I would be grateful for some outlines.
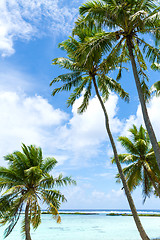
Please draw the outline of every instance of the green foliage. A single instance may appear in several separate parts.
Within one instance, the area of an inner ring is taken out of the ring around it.
[[[130,135],[131,133],[130,138],[121,136],[118,139],[123,147],[127,150],[127,153],[118,155],[120,162],[129,165],[123,169],[124,174],[127,180],[128,186],[131,191],[135,189],[137,186],[142,185],[143,200],[144,202],[147,196],[148,198],[153,190],[154,184],[155,184],[157,188],[160,188],[160,173],[156,160],[153,150],[151,147],[150,140],[147,132],[142,126],[142,124],[138,130],[134,124],[133,127],[129,129]],[[116,175],[117,181],[118,182],[120,182],[120,178],[119,174]],[[111,163],[115,163],[115,159],[113,158]]]
[[[160,70],[160,64],[156,63],[153,63],[151,66],[152,70],[156,70],[154,71],[159,70]]]
[[[156,97],[160,96],[160,81],[158,81],[152,85],[150,89],[151,94],[158,96]]]
[[[4,225],[8,222],[8,226],[5,231],[4,236],[5,238],[11,233],[19,218],[22,211],[25,207],[28,200],[29,202],[29,220],[33,227],[33,230],[37,228],[41,222],[41,211],[39,201],[41,198],[48,207],[48,211],[56,218],[57,222],[60,222],[60,218],[58,210],[62,202],[67,201],[63,194],[58,190],[52,188],[57,187],[65,186],[69,184],[76,184],[76,182],[69,177],[63,177],[61,173],[58,177],[54,177],[50,175],[50,171],[54,168],[57,162],[55,158],[49,158],[43,159],[42,150],[33,145],[29,146],[22,144],[22,152],[17,151],[4,157],[4,158],[8,163],[8,168],[0,167],[0,190],[6,190],[0,197],[0,224]],[[24,235],[25,229],[25,218],[22,225],[22,232]]]
[[[57,76],[59,77],[54,78],[50,85],[61,82],[62,86],[54,89],[52,93],[53,96],[59,92],[64,91],[69,91],[73,88],[73,91],[67,101],[67,106],[72,106],[77,98],[79,98],[82,94],[83,99],[81,104],[78,109],[78,113],[83,113],[87,108],[92,94],[93,82],[94,80],[99,89],[104,101],[108,100],[109,93],[114,90],[120,97],[126,101],[129,101],[129,97],[127,93],[122,89],[121,85],[111,78],[106,75],[111,71],[117,68],[117,69],[122,70],[116,57],[111,59],[105,59],[102,52],[111,50],[112,44],[110,40],[116,37],[111,34],[106,34],[98,27],[93,22],[91,27],[86,24],[82,26],[77,27],[73,33],[75,37],[70,37],[65,41],[62,42],[59,46],[67,51],[68,58],[57,58],[53,60],[53,65],[59,65],[60,67],[72,71],[68,73]],[[104,48],[98,43],[102,41],[108,42],[108,44],[105,44]],[[93,44],[89,44],[90,39],[94,39]],[[102,38],[98,39],[100,35]]]

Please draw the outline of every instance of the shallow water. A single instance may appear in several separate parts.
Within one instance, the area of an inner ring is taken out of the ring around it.
[[[57,224],[53,218],[48,214],[42,215],[42,223],[36,231],[31,230],[32,240],[93,240],[139,240],[141,239],[137,230],[134,222],[132,216],[107,216],[103,213],[99,215],[68,215],[70,214],[61,215],[62,219],[61,224]],[[148,235],[151,239],[160,238],[160,217],[141,217],[142,223]],[[22,238],[20,231],[21,220],[22,216],[15,228],[11,234],[5,239],[10,240],[21,240]],[[3,233],[4,227],[0,227],[0,240],[4,239],[3,238]]]

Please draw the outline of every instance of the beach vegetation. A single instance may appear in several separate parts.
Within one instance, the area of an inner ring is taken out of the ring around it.
[[[69,184],[75,184],[75,181],[70,177],[64,177],[60,174],[54,178],[50,173],[57,163],[56,159],[53,157],[48,157],[43,159],[42,153],[42,149],[33,145],[27,146],[24,144],[22,144],[22,152],[16,151],[13,153],[5,156],[4,158],[8,164],[8,167],[0,167],[0,190],[2,193],[0,197],[0,224],[2,225],[9,224],[5,230],[4,235],[5,239],[11,233],[18,221],[20,216],[24,209],[24,214],[22,224],[22,233],[25,237],[26,240],[31,240],[30,225],[32,226],[35,231],[41,222],[41,205],[44,204],[47,206],[47,211],[56,219],[57,223],[61,223],[61,218],[59,214],[58,210],[62,202],[65,202],[66,200],[65,196],[56,188],[65,186]]]
[[[128,152],[123,154],[118,155],[119,159],[121,163],[126,165],[128,166],[123,169],[123,172],[127,180],[128,186],[131,192],[132,191],[136,188],[136,187],[141,185],[142,187],[143,202],[145,202],[146,198],[151,196],[149,195],[153,192],[153,188],[156,194],[156,195],[160,197],[160,172],[158,167],[153,149],[151,146],[150,140],[148,134],[148,132],[144,129],[142,124],[138,130],[134,124],[133,127],[129,129],[130,137],[122,136],[118,138],[118,140],[125,149]],[[116,177],[118,182],[120,182],[120,176],[118,173]],[[115,163],[115,159],[113,158],[111,163]]]

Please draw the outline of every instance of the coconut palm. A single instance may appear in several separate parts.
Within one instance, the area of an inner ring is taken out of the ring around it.
[[[109,71],[115,68],[117,60],[114,58],[110,61],[102,60],[103,49],[97,48],[92,51],[92,55],[87,59],[87,55],[91,50],[89,46],[83,50],[83,54],[80,53],[81,45],[87,41],[88,37],[93,37],[97,33],[97,29],[93,24],[92,29],[88,28],[84,28],[74,32],[76,35],[76,39],[72,37],[60,44],[61,47],[66,50],[68,54],[68,58],[57,58],[53,60],[53,64],[59,65],[60,67],[72,71],[66,74],[63,74],[55,78],[51,83],[51,84],[59,82],[63,83],[62,86],[54,89],[52,94],[53,96],[57,93],[61,91],[70,91],[72,87],[74,89],[67,102],[69,106],[73,105],[75,101],[82,93],[83,99],[82,103],[78,109],[78,113],[82,113],[86,110],[89,103],[89,100],[92,94],[92,87],[94,87],[96,94],[102,108],[105,118],[105,125],[112,147],[116,161],[117,167],[122,180],[126,195],[138,229],[143,239],[149,239],[144,230],[142,226],[139,218],[132,198],[124,176],[118,157],[116,146],[110,129],[108,116],[104,101],[108,99],[109,94],[110,90],[115,92],[119,94],[121,98],[128,99],[128,96],[118,83],[114,80],[106,75]],[[78,36],[79,40],[76,40]],[[100,32],[103,33],[103,31]]]
[[[149,197],[152,190],[154,188],[157,195],[160,197],[160,172],[156,161],[154,152],[152,148],[151,147],[150,140],[147,132],[141,125],[139,129],[139,131],[135,125],[133,125],[133,126],[130,130],[129,128],[130,135],[131,133],[130,138],[123,136],[119,137],[118,139],[123,147],[125,148],[128,153],[118,155],[120,162],[129,165],[123,169],[123,172],[127,180],[128,186],[131,192],[133,190],[138,186],[142,184],[143,202],[145,202],[146,197]],[[120,179],[119,173],[116,177],[117,177],[119,181]],[[112,163],[115,163],[115,159],[113,157]]]
[[[105,44],[108,44],[109,39],[112,44],[112,49],[109,58],[115,57],[120,55],[122,62],[127,53],[131,62],[134,77],[142,110],[144,120],[146,128],[148,132],[155,154],[159,169],[160,169],[160,149],[153,129],[150,121],[145,101],[149,94],[147,85],[146,84],[146,79],[149,80],[144,70],[147,70],[147,66],[145,62],[145,56],[150,62],[154,63],[153,68],[155,64],[159,64],[160,58],[160,50],[156,46],[152,46],[148,40],[153,36],[156,40],[157,45],[160,38],[160,8],[159,1],[153,0],[96,0],[85,3],[81,6],[79,10],[82,17],[79,18],[77,22],[76,28],[80,27],[85,22],[91,22],[95,21],[97,25],[109,28],[111,31],[104,34],[100,34],[96,36],[96,38],[91,40],[90,45],[92,45],[94,50],[98,45],[102,45],[100,46],[105,49]],[[146,37],[146,40],[142,39],[144,34],[147,34],[151,37]]]
[[[38,148],[32,145],[28,146],[22,144],[22,151],[24,152],[17,151],[4,157],[4,158],[8,163],[9,167],[0,167],[0,191],[5,191],[0,198],[0,224],[4,225],[8,222],[8,226],[4,232],[4,236],[7,237],[12,231],[18,221],[23,209],[25,209],[25,212],[22,227],[22,232],[25,236],[25,240],[31,240],[30,229],[30,224],[32,224],[34,230],[40,225],[41,221],[41,210],[40,203],[45,203],[48,207],[48,212],[54,216],[58,223],[62,220],[61,219],[58,212],[61,202],[67,201],[65,197],[60,191],[55,189],[55,187],[66,186],[64,185],[75,183],[70,177],[64,177],[60,174],[58,177],[54,177],[48,173],[55,167],[57,162],[55,158],[47,158],[43,159],[42,152],[41,148]]]

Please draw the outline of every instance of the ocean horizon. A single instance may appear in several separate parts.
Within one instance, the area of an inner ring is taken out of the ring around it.
[[[121,212],[131,212],[131,210],[129,209],[60,209],[59,212],[68,212],[66,211],[71,212],[101,212],[99,213],[104,212],[118,212],[116,211]],[[137,212],[141,212],[152,213],[150,212],[157,213],[155,212],[160,213],[160,209],[137,209]],[[41,211],[45,211],[47,210],[43,210]]]

